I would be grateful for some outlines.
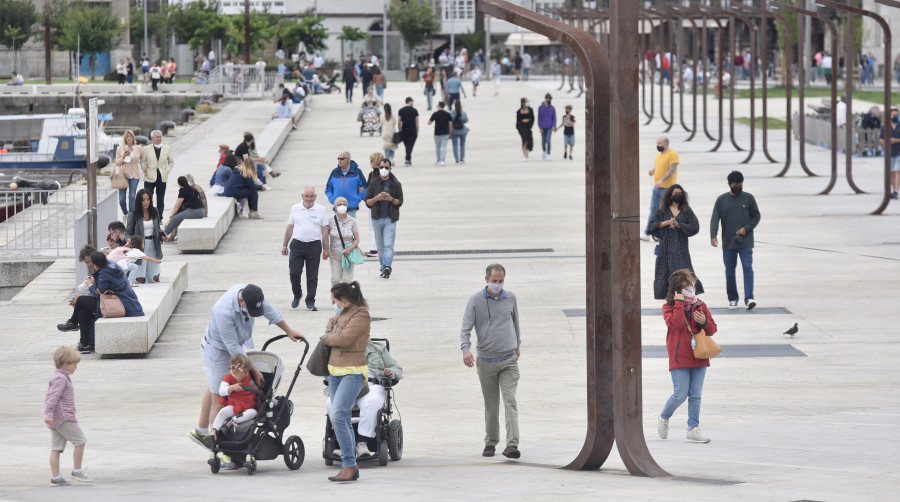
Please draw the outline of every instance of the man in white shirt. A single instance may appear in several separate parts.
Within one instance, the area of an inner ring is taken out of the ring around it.
[[[532,63],[532,56],[526,52],[522,54],[522,66],[523,78],[525,81],[529,80]]]
[[[314,187],[308,186],[303,191],[302,202],[294,205],[291,209],[281,253],[289,256],[289,274],[293,295],[292,308],[298,307],[302,293],[301,275],[306,265],[307,290],[306,305],[308,310],[316,312],[315,299],[318,279],[319,259],[321,253],[321,260],[328,260],[328,217],[323,206],[315,202],[317,197]]]
[[[319,70],[324,64],[324,59],[320,54],[319,52],[316,52],[315,56],[313,59],[313,67],[317,70]]]

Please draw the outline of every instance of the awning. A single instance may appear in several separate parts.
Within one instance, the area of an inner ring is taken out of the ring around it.
[[[548,37],[530,31],[526,31],[521,33],[517,32],[509,35],[504,43],[505,46],[518,46],[522,45],[527,46],[545,46],[558,44],[558,42],[550,40]]]

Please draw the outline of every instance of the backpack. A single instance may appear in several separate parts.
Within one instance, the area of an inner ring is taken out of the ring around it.
[[[859,122],[859,126],[863,129],[877,129],[881,128],[881,122],[878,117],[871,113],[866,113],[861,116]]]
[[[458,114],[453,120],[453,128],[456,129],[463,129],[464,127],[464,123],[462,118],[462,114]]]

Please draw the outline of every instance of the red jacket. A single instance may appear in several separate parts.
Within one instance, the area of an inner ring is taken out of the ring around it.
[[[221,397],[219,403],[225,406],[233,406],[235,415],[236,415],[248,409],[257,409],[256,394],[250,391],[241,390],[232,393],[226,397]],[[222,380],[230,385],[238,383],[249,386],[253,384],[250,375],[238,382],[229,371]]]
[[[663,305],[663,315],[668,329],[666,343],[669,360],[669,369],[688,368],[706,366],[710,364],[708,359],[696,359],[691,348],[691,336],[685,324],[685,312],[683,300],[676,300],[673,307],[667,303]],[[688,317],[691,331],[696,334],[703,328],[707,335],[712,336],[717,331],[717,327],[705,303],[701,302],[691,305]],[[692,313],[699,310],[706,316],[706,325],[702,327],[694,321]]]

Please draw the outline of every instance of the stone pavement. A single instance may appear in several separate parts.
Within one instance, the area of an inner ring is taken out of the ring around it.
[[[701,222],[701,234],[692,240],[694,264],[712,308],[727,306],[720,250],[709,247],[706,226],[715,197],[726,190],[725,175],[734,168],[745,172],[745,189],[756,196],[762,215],[755,255],[756,297],[761,307],[784,307],[782,313],[717,315],[719,343],[797,348],[805,357],[731,357],[714,359],[706,380],[701,423],[713,442],[688,445],[679,436],[687,414],[686,404],[675,413],[669,440],[656,437],[655,418],[672,389],[665,358],[643,359],[643,419],[648,449],[673,478],[651,479],[629,476],[615,450],[599,473],[561,470],[581,449],[585,428],[585,317],[567,317],[563,309],[584,308],[584,139],[579,126],[575,161],[561,159],[562,137],[554,135],[553,162],[521,161],[513,114],[524,95],[537,107],[546,91],[554,93],[557,110],[570,103],[583,120],[583,101],[556,89],[558,81],[535,79],[529,82],[504,81],[500,97],[492,98],[489,85],[463,102],[470,117],[466,165],[437,167],[421,89],[413,84],[390,82],[386,101],[399,105],[409,94],[423,115],[413,166],[395,169],[405,193],[397,240],[398,255],[390,281],[378,278],[377,262],[369,259],[355,270],[374,317],[371,335],[389,338],[407,377],[395,392],[406,436],[403,459],[383,467],[363,462],[360,483],[338,487],[324,479],[336,470],[321,461],[324,412],[321,380],[302,372],[291,397],[296,407],[288,433],[303,437],[307,458],[300,471],[288,471],[280,459],[262,462],[253,478],[243,470],[210,475],[203,451],[186,438],[196,419],[204,381],[198,346],[213,302],[232,284],[243,281],[258,283],[291,324],[315,341],[329,317],[328,264],[321,266],[317,313],[291,309],[286,258],[278,254],[287,215],[305,184],[315,185],[324,204],[324,183],[340,151],[348,149],[363,167],[369,153],[381,150],[381,139],[358,136],[357,107],[334,95],[319,96],[274,162],[284,173],[260,199],[261,221],[236,220],[214,254],[179,257],[189,262],[190,286],[150,355],[138,358],[85,357],[73,377],[79,417],[89,440],[84,460],[95,483],[65,489],[70,500],[206,500],[228,491],[230,498],[278,500],[293,496],[386,496],[399,500],[550,499],[715,500],[889,500],[900,486],[895,457],[900,449],[896,325],[900,264],[897,203],[881,217],[866,216],[877,204],[877,195],[851,195],[842,179],[834,196],[816,196],[828,179],[801,177],[796,165],[785,179],[772,178],[781,165],[764,163],[760,154],[748,165],[738,165],[746,153],[706,153],[713,143],[672,132],[672,147],[682,155],[679,177]],[[6,383],[0,415],[0,500],[44,500],[58,494],[47,491],[48,433],[40,418],[55,346],[75,343],[77,335],[54,330],[69,313],[62,298],[48,298],[42,303],[1,303],[0,380]],[[522,460],[482,458],[483,411],[476,373],[462,365],[457,334],[466,297],[483,286],[482,270],[494,260],[507,266],[507,287],[519,297],[523,334],[519,398]],[[664,128],[658,119],[641,130],[641,225],[647,216],[654,142]],[[653,245],[641,242],[642,308],[658,309],[661,302],[652,299]],[[195,139],[185,151],[197,152],[192,167],[199,183],[211,171],[215,152]],[[644,346],[663,345],[666,331],[659,313],[642,317]],[[282,341],[272,347],[289,365],[280,391],[285,392],[302,347]],[[854,171],[868,191],[879,187],[878,170],[859,158]],[[236,125],[268,117],[269,104],[222,125],[230,140]],[[828,153],[810,146],[812,169],[824,174]],[[257,347],[280,329],[258,325]],[[773,155],[782,159],[784,134],[773,135]],[[227,135],[214,128],[201,139],[216,145]],[[797,321],[799,334],[791,341],[780,334]],[[368,222],[361,216],[361,238],[366,246]],[[61,463],[65,473],[72,463],[67,451]],[[165,247],[166,258],[179,254],[173,245]],[[748,128],[737,126],[745,145]]]

